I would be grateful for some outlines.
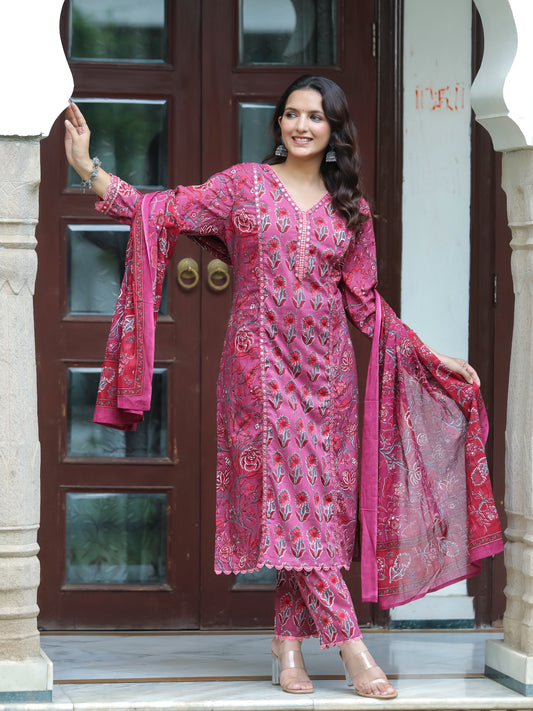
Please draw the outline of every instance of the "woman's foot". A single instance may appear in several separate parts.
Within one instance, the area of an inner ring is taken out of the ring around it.
[[[355,692],[360,696],[381,699],[391,699],[396,698],[397,692],[387,679],[386,675],[376,664],[362,640],[358,639],[347,642],[340,645],[340,652],[347,674],[353,684]]]
[[[273,658],[273,664],[272,683],[281,685],[282,690],[289,693],[312,693],[314,690],[312,683],[306,671],[301,650],[301,642],[294,640],[282,640],[275,638],[272,642],[271,646]]]

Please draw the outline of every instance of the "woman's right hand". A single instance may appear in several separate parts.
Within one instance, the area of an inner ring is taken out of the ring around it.
[[[73,167],[83,180],[86,180],[89,176],[93,167],[89,152],[90,132],[82,113],[75,103],[71,101],[66,111],[65,122],[65,150],[68,163]]]
[[[68,162],[81,177],[82,181],[87,181],[93,171],[94,166],[89,154],[90,131],[82,113],[75,103],[71,101],[66,111],[65,122],[65,151]],[[101,197],[105,194],[111,182],[110,176],[99,166],[96,171],[96,176],[92,181],[91,187],[94,192]]]

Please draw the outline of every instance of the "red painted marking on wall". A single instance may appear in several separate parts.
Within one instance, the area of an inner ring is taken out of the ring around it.
[[[432,111],[443,110],[455,111],[464,110],[465,106],[465,86],[464,82],[456,82],[455,84],[438,88],[417,86],[415,92],[417,110],[428,110]]]

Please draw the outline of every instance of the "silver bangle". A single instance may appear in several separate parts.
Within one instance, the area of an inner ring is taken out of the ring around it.
[[[87,180],[83,180],[81,183],[81,187],[84,194],[88,189],[91,189],[93,181],[97,178],[98,172],[98,167],[101,166],[101,162],[98,157],[95,156],[92,160],[93,167],[89,176]]]

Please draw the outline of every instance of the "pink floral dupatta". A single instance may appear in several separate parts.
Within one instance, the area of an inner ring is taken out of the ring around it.
[[[119,430],[135,430],[138,423],[143,420],[144,412],[150,410],[155,340],[155,324],[161,299],[162,287],[167,265],[175,245],[177,231],[169,236],[162,222],[166,213],[170,191],[145,194],[135,209],[126,254],[126,267],[113,318],[105,352],[93,421]],[[154,223],[155,229],[150,223],[150,215],[161,215]]]
[[[442,364],[376,293],[376,319],[366,391],[360,495],[361,571],[363,601],[378,601],[383,609],[397,606],[479,572],[481,558],[503,551],[502,536],[493,497],[484,449],[488,428],[487,417],[479,389],[466,383]]]

